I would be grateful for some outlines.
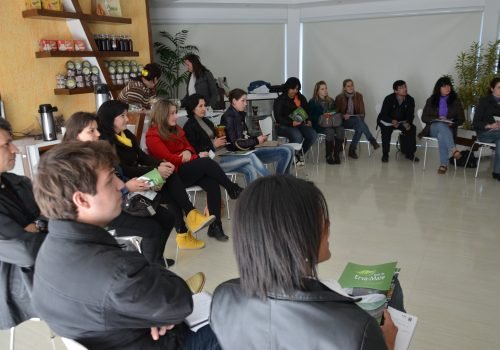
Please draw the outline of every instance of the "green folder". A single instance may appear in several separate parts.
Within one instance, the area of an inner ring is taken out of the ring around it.
[[[159,186],[163,184],[165,182],[163,178],[160,174],[158,170],[156,168],[141,176],[141,178],[146,178],[149,182],[151,187]]]
[[[390,289],[392,279],[396,269],[397,262],[393,262],[377,265],[361,265],[349,262],[346,266],[338,282],[344,288],[360,288],[373,289],[382,291],[386,291]]]

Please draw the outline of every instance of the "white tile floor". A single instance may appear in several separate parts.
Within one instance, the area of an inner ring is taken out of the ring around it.
[[[471,168],[464,174],[462,167],[445,175],[437,175],[438,158],[436,149],[430,151],[426,171],[422,171],[422,163],[413,164],[404,158],[396,160],[394,150],[387,165],[380,162],[380,150],[369,158],[364,147],[359,160],[349,160],[340,165],[326,165],[321,155],[319,167],[309,165],[300,171],[300,176],[314,181],[324,192],[327,198],[332,219],[331,238],[332,259],[320,265],[320,277],[337,278],[348,261],[373,264],[396,260],[402,269],[400,279],[404,289],[406,310],[420,318],[411,349],[500,349],[500,336],[496,319],[500,311],[499,303],[495,302],[500,286],[500,255],[497,251],[500,246],[499,210],[500,182],[491,178],[491,162],[485,157],[477,180]],[[212,291],[221,281],[238,276],[230,243],[219,243],[202,233],[199,237],[207,240],[207,248],[197,251],[182,251],[173,270],[185,278],[197,271],[204,271],[207,277],[206,289]],[[43,322],[28,322],[18,327],[16,349],[50,349],[48,331]],[[8,349],[8,331],[0,331],[0,349]],[[167,248],[167,257],[175,256],[174,240],[170,239]],[[231,222],[223,219],[226,232],[231,237]],[[201,196],[197,200],[200,207],[204,201]],[[58,349],[63,349],[62,344],[58,342]]]

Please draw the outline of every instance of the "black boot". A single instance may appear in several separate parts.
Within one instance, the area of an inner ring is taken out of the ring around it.
[[[227,189],[228,194],[231,199],[237,199],[241,193],[244,189],[239,186],[240,185],[234,184],[231,189]]]
[[[340,153],[342,152],[343,144],[343,140],[337,138],[336,137],[333,151],[334,155],[334,164],[341,164],[341,162]]]
[[[224,232],[220,221],[214,221],[209,227],[207,234],[209,237],[213,237],[219,241],[223,242],[228,240],[229,238]]]
[[[369,141],[372,146],[374,150],[378,149],[380,146],[377,142],[375,138],[371,137]]]
[[[354,159],[358,159],[358,155],[356,153],[356,149],[351,146],[350,147],[348,152],[348,156]]]
[[[334,149],[334,145],[333,141],[327,141],[325,142],[326,148],[326,162],[329,164],[335,164],[334,161],[334,157],[333,159],[332,153]]]

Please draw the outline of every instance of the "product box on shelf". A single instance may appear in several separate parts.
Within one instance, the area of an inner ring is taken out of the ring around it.
[[[93,10],[95,14],[103,16],[108,16],[121,17],[122,13],[120,4],[120,0],[93,0],[92,5]]]
[[[41,0],[25,0],[25,5],[26,9],[42,9],[42,5]]]
[[[49,10],[62,11],[63,11],[63,6],[61,0],[42,0],[42,5],[43,9]]]
[[[77,51],[86,51],[86,45],[84,40],[74,40],[74,50]]]
[[[73,40],[57,40],[57,46],[59,51],[74,51],[74,44]]]
[[[39,42],[39,50],[42,51],[57,51],[58,49],[56,40],[42,39]]]

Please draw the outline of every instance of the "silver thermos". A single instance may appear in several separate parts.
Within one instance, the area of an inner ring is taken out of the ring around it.
[[[111,99],[111,96],[107,85],[105,84],[96,84],[94,87],[95,98],[96,110],[97,111],[102,104],[107,101]]]
[[[54,106],[54,107],[49,104],[43,104],[39,106],[40,120],[42,128],[43,138],[45,141],[49,141],[56,140],[57,138],[55,124],[54,120],[53,113],[59,109]]]

